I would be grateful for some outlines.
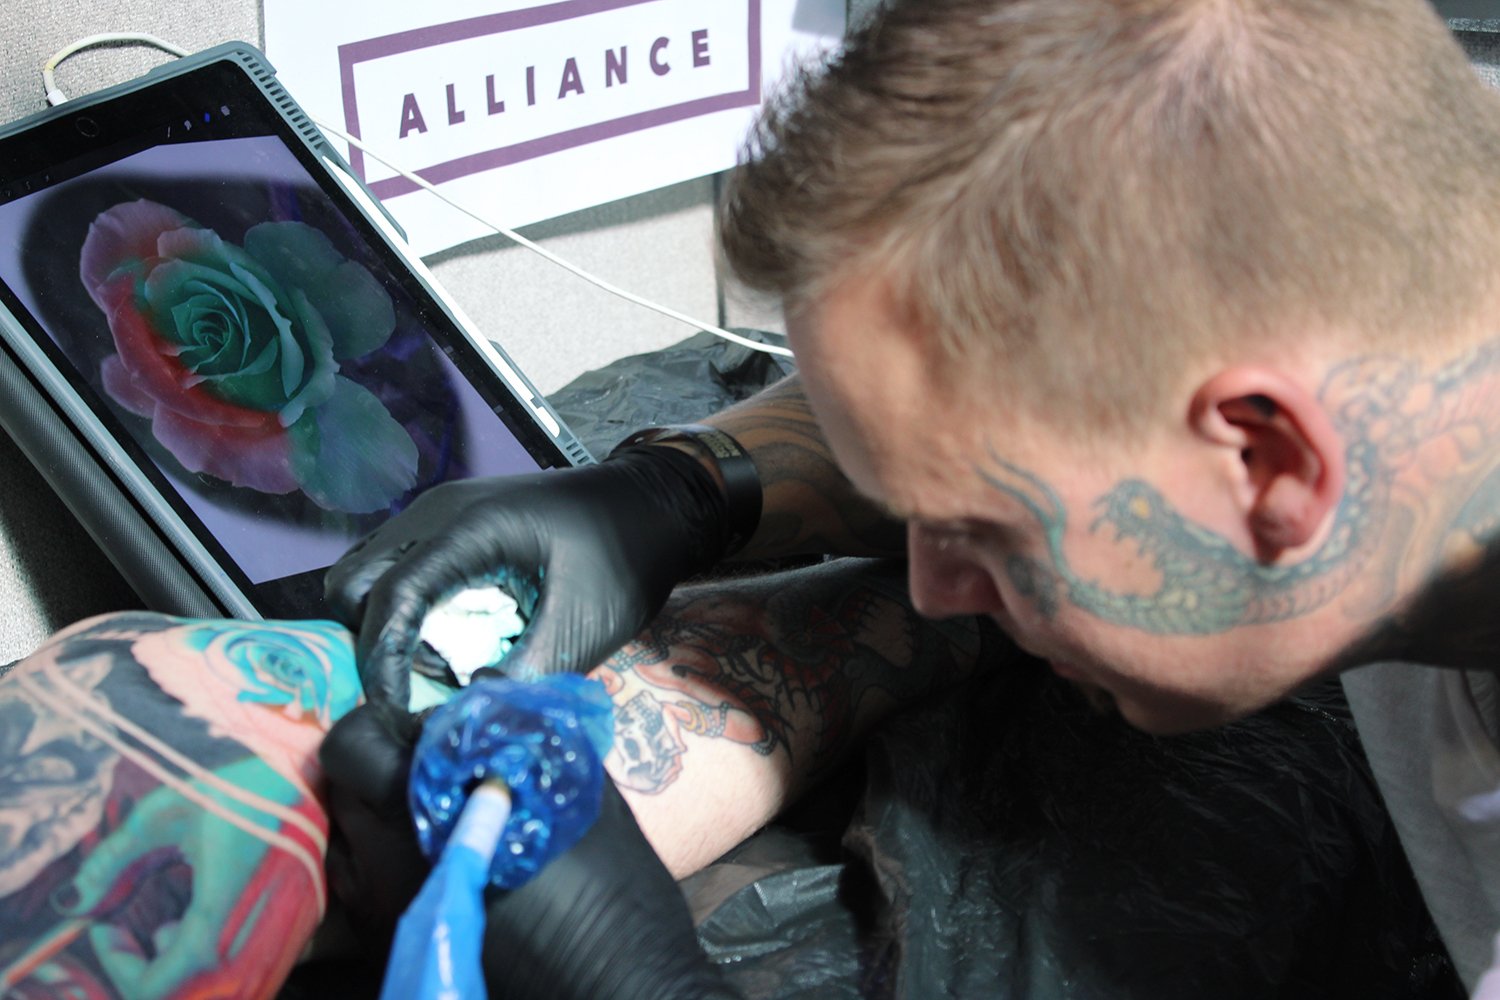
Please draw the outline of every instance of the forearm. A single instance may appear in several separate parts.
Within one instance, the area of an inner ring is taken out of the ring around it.
[[[763,486],[763,507],[759,528],[739,558],[753,559],[802,554],[832,554],[870,556],[898,556],[904,553],[904,530],[858,494],[835,464],[802,391],[800,376],[794,374],[742,403],[704,421],[729,433],[752,455]]]
[[[322,861],[329,833],[319,789],[317,750],[328,724],[357,704],[360,685],[346,633],[327,622],[212,622],[134,612],[95,618],[69,628],[0,676],[0,950],[0,995],[87,995],[91,997],[273,996],[312,934],[328,896]],[[227,927],[235,927],[235,947],[227,954],[220,942]]]
[[[939,623],[919,618],[907,603],[901,566],[865,560],[844,560],[811,568],[680,590],[649,629],[594,672],[611,692],[617,709],[616,741],[606,763],[646,835],[674,875],[682,877],[718,856],[763,824],[843,758],[875,721],[897,707],[966,676],[995,632],[968,619]]]

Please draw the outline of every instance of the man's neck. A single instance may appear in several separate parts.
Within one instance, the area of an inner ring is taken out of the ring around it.
[[[1353,357],[1332,369],[1321,393],[1345,439],[1351,474],[1341,520],[1360,529],[1370,549],[1358,594],[1351,592],[1344,608],[1351,614],[1371,621],[1368,636],[1351,651],[1349,663],[1398,658],[1454,667],[1493,669],[1500,663],[1500,628],[1489,627],[1500,592],[1500,339],[1487,339],[1443,361],[1427,364],[1385,356]]]

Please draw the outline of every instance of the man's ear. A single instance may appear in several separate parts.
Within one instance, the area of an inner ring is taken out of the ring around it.
[[[1335,511],[1343,495],[1346,466],[1344,444],[1324,406],[1308,389],[1272,368],[1240,366],[1220,371],[1199,386],[1190,403],[1189,417],[1194,433],[1213,444],[1239,450],[1235,475],[1240,477],[1239,499],[1259,561],[1271,563],[1283,552],[1309,543]]]

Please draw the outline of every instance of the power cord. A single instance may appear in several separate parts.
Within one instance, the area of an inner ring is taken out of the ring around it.
[[[792,352],[786,348],[758,342],[712,324],[705,323],[679,311],[626,290],[553,253],[512,229],[495,222],[457,202],[421,176],[396,164],[360,140],[314,116],[308,116],[324,133],[336,136],[487,228],[597,287],[626,301],[755,351],[791,358]],[[187,50],[151,35],[138,33],[104,33],[81,38],[55,53],[44,65],[42,72],[48,106],[56,107],[69,99],[55,84],[55,69],[66,59],[83,50],[101,45],[121,43],[150,45],[179,57],[190,55]]]
[[[727,340],[754,350],[790,357],[793,353],[786,348],[757,342],[716,326],[704,323],[667,306],[662,305],[621,288],[542,247],[514,230],[501,226],[448,197],[420,175],[394,164],[357,138],[313,116],[308,115],[321,130],[344,140],[395,172],[474,220],[575,275],[620,298],[686,324],[694,326]]]
[[[68,98],[55,84],[55,70],[65,60],[75,54],[86,49],[108,44],[145,44],[161,49],[180,58],[190,54],[187,50],[149,34],[137,33],[102,33],[84,37],[73,42],[56,53],[44,64],[42,71],[47,103],[53,108],[65,102]]]

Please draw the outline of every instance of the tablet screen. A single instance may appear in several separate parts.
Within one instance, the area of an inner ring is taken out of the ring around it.
[[[0,141],[0,157],[13,146],[34,160],[30,174],[0,178],[0,295],[82,398],[233,580],[269,616],[318,613],[322,573],[353,541],[408,505],[422,491],[444,480],[535,471],[568,461],[417,280],[243,73],[221,62],[92,108],[72,123],[71,155],[55,160],[45,157],[46,129]]]

